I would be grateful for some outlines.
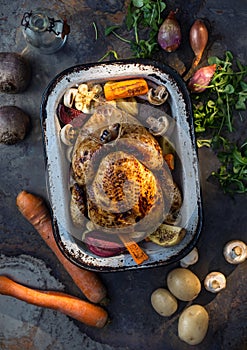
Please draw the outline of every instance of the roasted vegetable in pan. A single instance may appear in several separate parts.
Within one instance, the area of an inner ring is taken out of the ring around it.
[[[144,79],[140,78],[138,79],[125,80],[117,82],[111,81],[104,84],[104,93],[106,100],[110,101],[115,99],[131,97],[146,94],[148,91],[148,87],[147,83]]]

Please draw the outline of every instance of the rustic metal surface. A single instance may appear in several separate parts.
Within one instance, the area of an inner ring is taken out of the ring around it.
[[[21,143],[11,146],[0,145],[0,171],[1,175],[0,190],[0,253],[6,256],[16,257],[23,254],[42,260],[50,270],[53,277],[63,283],[66,292],[80,296],[79,292],[52,252],[46,247],[42,240],[16,209],[15,200],[17,194],[24,189],[47,198],[43,152],[39,112],[42,93],[50,80],[59,72],[75,64],[95,62],[101,58],[108,49],[116,49],[121,59],[131,56],[128,47],[116,38],[104,36],[104,28],[108,25],[123,23],[127,1],[49,1],[49,7],[66,16],[71,26],[71,33],[64,49],[51,56],[40,55],[26,47],[21,30],[20,24],[23,13],[33,8],[33,2],[29,0],[10,1],[0,0],[0,51],[22,52],[32,65],[33,75],[31,84],[26,92],[16,95],[0,95],[0,105],[13,104],[24,109],[30,115],[32,122],[32,129],[27,138]],[[222,254],[223,245],[230,239],[239,238],[247,242],[246,222],[247,218],[247,196],[229,197],[223,194],[216,184],[208,180],[210,173],[217,165],[217,161],[212,153],[206,149],[201,149],[199,154],[204,210],[204,223],[201,237],[198,243],[200,260],[192,269],[202,281],[208,272],[218,269],[227,276],[227,289],[216,296],[203,290],[195,301],[208,309],[210,316],[209,332],[203,343],[192,348],[205,350],[212,349],[243,350],[247,348],[246,315],[246,263],[237,267],[226,264]],[[112,322],[102,330],[96,330],[78,323],[70,321],[76,329],[72,331],[72,337],[65,338],[64,349],[81,349],[81,339],[84,339],[84,348],[109,350],[118,349],[138,349],[172,350],[191,349],[177,338],[177,315],[168,319],[162,317],[155,313],[150,304],[150,295],[154,289],[165,286],[166,274],[178,264],[168,266],[147,270],[100,274],[108,289],[110,301],[107,306]],[[183,28],[184,39],[180,50],[172,55],[162,54],[156,58],[171,64],[175,62],[178,66],[182,62],[188,67],[191,62],[193,55],[188,46],[187,36],[190,26],[195,18],[200,17],[208,20],[210,28],[210,37],[209,54],[221,54],[227,49],[231,50],[243,63],[247,61],[246,36],[246,4],[243,0],[229,1],[177,1],[173,2],[167,1],[168,9],[179,8],[178,18]],[[55,343],[63,331],[63,318],[59,313],[56,317],[57,324],[50,323],[47,329],[42,321],[39,326],[44,328]],[[18,338],[11,348],[1,334],[1,348],[6,349],[17,349],[20,344]],[[239,137],[246,138],[246,114],[243,112],[243,123]],[[93,21],[97,24],[98,36],[96,41]],[[31,341],[25,349],[36,349]],[[39,5],[47,5],[47,1],[40,0]],[[180,302],[179,313],[186,304]],[[49,349],[44,342],[42,350]],[[73,339],[74,333],[78,340]]]

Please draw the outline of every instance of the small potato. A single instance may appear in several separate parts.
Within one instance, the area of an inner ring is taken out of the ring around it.
[[[201,290],[201,283],[197,276],[191,271],[185,268],[177,268],[171,271],[170,271],[167,277],[167,284],[168,288],[173,295],[180,300],[185,301],[190,301],[196,298],[197,297]]]
[[[178,307],[178,304],[176,299],[167,289],[161,288],[159,288],[153,292],[151,296],[151,303],[156,312],[162,316],[170,316],[174,313],[175,313]]]
[[[207,312],[205,308],[200,305],[195,304],[185,309],[180,316],[178,322],[178,335],[180,339],[190,345],[196,345],[202,342],[206,334],[208,329],[209,317]]]

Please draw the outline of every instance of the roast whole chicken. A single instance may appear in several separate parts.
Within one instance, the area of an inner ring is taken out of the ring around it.
[[[99,230],[107,234],[131,234],[142,239],[154,231],[164,222],[171,222],[180,208],[182,201],[181,193],[173,178],[163,157],[162,150],[157,140],[141,123],[138,119],[110,104],[105,103],[97,108],[90,118],[80,130],[73,149],[71,165],[72,174],[70,212],[73,224],[83,230],[89,226],[94,229]]]

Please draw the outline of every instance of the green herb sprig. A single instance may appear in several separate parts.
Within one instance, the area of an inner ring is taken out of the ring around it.
[[[247,193],[247,141],[242,144],[241,146],[237,146],[235,143],[231,142],[225,138],[221,137],[217,139],[217,143],[219,148],[217,154],[219,159],[221,163],[220,167],[217,172],[214,172],[211,174],[217,178],[224,191],[224,192],[232,194],[239,193]],[[216,143],[216,140],[213,141]]]
[[[127,40],[117,33],[117,30],[121,27],[117,26],[111,26],[105,29],[105,36],[112,34],[116,36],[119,39],[129,44],[134,57],[139,58],[150,58],[153,54],[158,48],[157,36],[159,28],[163,21],[161,15],[164,10],[166,6],[165,2],[158,0],[131,0],[131,1],[128,7],[126,19],[126,26],[128,31],[133,31],[134,38],[130,40]],[[143,31],[147,31],[146,32],[145,38]]]
[[[247,94],[247,84],[245,80],[247,73],[247,66],[242,65],[238,60],[234,60],[233,54],[229,51],[226,51],[224,60],[217,57],[210,57],[207,63],[218,65],[210,84],[204,93],[192,95],[194,118],[195,130],[197,134],[197,147],[206,146],[210,147],[215,151],[220,162],[219,170],[212,173],[218,180],[225,193],[247,193],[247,140],[240,145],[228,139],[236,131],[235,122],[236,117],[242,117],[240,111],[246,110]]]
[[[233,130],[233,115],[234,111],[246,110],[247,92],[247,84],[244,80],[247,74],[247,66],[242,65],[237,59],[236,62],[236,68],[233,67],[234,60],[231,52],[227,51],[225,54],[225,59],[223,60],[217,57],[211,57],[207,60],[210,65],[215,64],[218,66],[209,86],[208,85],[205,93],[193,95],[193,102],[195,125],[195,129],[197,133],[201,133],[213,129],[219,136],[225,128],[231,133]]]

